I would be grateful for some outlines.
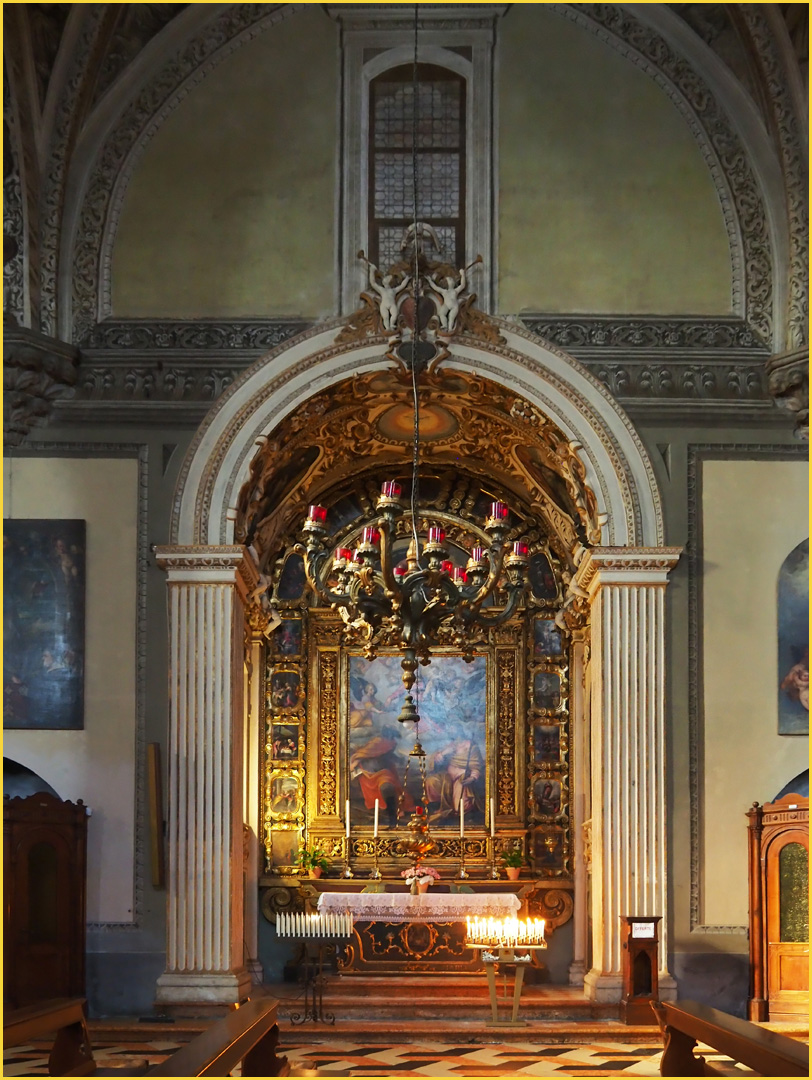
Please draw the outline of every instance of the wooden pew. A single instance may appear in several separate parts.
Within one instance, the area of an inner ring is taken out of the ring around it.
[[[290,1068],[287,1058],[276,1055],[279,1033],[277,1018],[277,1002],[270,997],[249,1001],[233,1011],[149,1071],[146,1075],[170,1077],[227,1076],[242,1061],[242,1077],[271,1077],[289,1075]]]
[[[809,1047],[788,1037],[694,1001],[686,1000],[678,1002],[651,1002],[665,1040],[660,1069],[661,1076],[695,1076],[724,1075],[705,1063],[701,1055],[694,1055],[693,1049],[697,1042],[701,1042],[761,1075],[774,1077],[809,1076]]]
[[[85,1017],[85,998],[65,998],[49,1000],[9,1012],[4,1014],[4,1048],[16,1046],[57,1033],[49,1058],[49,1076],[80,1076],[93,1074],[96,1070]]]

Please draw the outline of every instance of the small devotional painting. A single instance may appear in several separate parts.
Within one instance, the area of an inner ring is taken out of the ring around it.
[[[84,724],[85,578],[85,522],[80,520],[41,520],[4,519],[4,728],[81,729]]]
[[[532,847],[534,863],[544,871],[551,873],[559,872],[563,869],[564,851],[564,836],[562,830],[558,828],[551,829],[540,827],[534,830]]]
[[[535,780],[533,784],[533,797],[536,814],[543,816],[557,815],[561,809],[561,782],[542,777]]]
[[[554,621],[549,619],[536,619],[534,623],[534,652],[536,656],[547,656],[556,657],[562,654],[562,639],[560,631],[556,627]]]
[[[297,724],[273,723],[272,728],[272,758],[279,760],[292,760],[298,758],[298,740],[299,730]]]
[[[295,709],[299,703],[299,691],[300,677],[298,672],[292,671],[274,671],[271,680],[271,704],[274,709]]]
[[[539,765],[559,762],[560,757],[560,730],[558,725],[544,725],[538,724],[533,727],[533,746],[534,764]]]
[[[557,709],[560,703],[561,685],[559,675],[553,672],[539,672],[534,676],[533,685],[533,702],[536,708],[552,710]]]
[[[271,785],[270,811],[275,815],[295,815],[299,809],[300,797],[300,782],[297,776],[274,776]]]
[[[302,648],[302,619],[283,619],[273,634],[272,646],[275,652],[284,656],[300,656]]]
[[[430,822],[436,827],[458,828],[462,802],[466,827],[484,826],[486,803],[486,686],[487,658],[479,655],[468,665],[459,656],[433,655],[431,663],[419,672],[420,741],[425,751],[426,789]],[[405,773],[413,741],[397,720],[403,700],[402,670],[399,656],[379,656],[373,663],[360,656],[349,657],[347,707],[349,792],[352,822],[360,826],[373,823],[375,800],[379,801],[380,827],[395,827],[398,810],[409,815],[422,796],[419,768],[413,766]]]
[[[779,574],[778,592],[778,735],[807,735],[809,729],[809,541],[807,538],[786,557]]]

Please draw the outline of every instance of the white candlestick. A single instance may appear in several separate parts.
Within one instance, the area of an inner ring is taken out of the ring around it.
[[[492,796],[490,799],[490,825],[491,837],[494,838],[495,836],[495,806],[494,799]]]
[[[464,800],[462,796],[460,799],[460,838],[463,839],[464,837]]]
[[[348,798],[345,803],[345,816],[346,834],[346,838],[349,839],[350,837],[350,801]]]
[[[374,809],[374,838],[377,839],[378,838],[379,816],[379,801],[376,797]]]

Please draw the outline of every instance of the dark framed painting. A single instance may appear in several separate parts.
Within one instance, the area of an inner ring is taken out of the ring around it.
[[[302,648],[302,619],[296,618],[294,619],[283,619],[273,633],[272,645],[275,652],[284,656],[300,656]]]
[[[293,760],[298,758],[298,743],[299,729],[297,724],[275,723],[272,726],[272,758],[279,760]]]
[[[543,777],[535,779],[532,790],[535,814],[542,816],[551,816],[560,813],[561,809],[562,790],[560,781]]]
[[[805,539],[787,556],[779,572],[778,593],[778,735],[809,735],[809,540]]]
[[[434,827],[459,828],[460,802],[464,803],[465,827],[485,826],[487,744],[486,740],[487,657],[478,655],[469,665],[459,656],[434,654],[431,664],[419,670],[418,699],[420,716],[419,737],[426,754],[425,761],[429,819]],[[419,765],[408,757],[414,742],[414,729],[397,721],[404,697],[400,655],[384,655],[371,662],[355,654],[348,658],[347,722],[348,792],[352,826],[372,825],[376,798],[379,802],[379,827],[394,827],[398,808],[408,815],[422,798]]]
[[[548,725],[538,724],[533,726],[533,756],[535,765],[550,764],[558,763],[560,759],[560,727],[556,725]]]
[[[535,619],[534,624],[534,655],[539,656],[547,656],[556,657],[561,655],[563,651],[562,636],[552,619]]]
[[[278,584],[277,595],[278,600],[298,600],[302,595],[306,585],[306,579],[302,555],[291,554],[286,561]]]
[[[80,729],[84,727],[86,524],[83,520],[5,519],[4,524],[4,728]]]
[[[271,680],[271,704],[274,709],[296,709],[300,702],[300,674],[295,671],[274,671]]]
[[[561,696],[561,683],[559,675],[553,672],[537,672],[533,680],[533,701],[535,708],[553,710],[559,708]]]

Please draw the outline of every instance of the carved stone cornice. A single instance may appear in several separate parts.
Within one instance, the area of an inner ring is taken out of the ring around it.
[[[733,352],[750,356],[754,353],[767,354],[768,348],[759,335],[747,321],[736,317],[679,317],[557,314],[522,313],[520,322],[532,333],[578,357],[596,349],[603,355],[616,348],[625,355],[664,350],[669,354],[679,354],[683,351],[709,353],[719,351],[729,360]]]
[[[770,394],[778,406],[794,414],[795,420],[795,434],[798,439],[809,441],[808,369],[809,365],[809,347],[802,348],[774,356],[765,364]]]
[[[168,584],[212,585],[235,584],[244,603],[259,584],[259,570],[247,547],[240,545],[220,545],[212,546],[196,545],[174,546],[155,546],[154,553],[156,563],[166,571]]]
[[[99,351],[107,353],[126,350],[127,355],[131,357],[142,352],[167,354],[177,352],[187,356],[192,353],[199,355],[202,349],[208,354],[220,350],[231,354],[243,350],[256,354],[268,351],[288,339],[308,329],[313,323],[306,319],[176,320],[109,319],[94,325],[82,343],[83,355],[94,358]]]
[[[77,380],[79,357],[79,350],[73,346],[30,329],[6,324],[4,328],[4,363],[3,377],[4,399],[4,445],[18,446],[34,426],[45,425],[48,421],[55,401],[71,393]]]
[[[588,594],[591,600],[602,586],[609,585],[633,586],[642,585],[662,585],[666,583],[669,571],[674,567],[683,551],[682,547],[648,547],[644,548],[594,547],[586,551],[579,565],[574,578],[575,590],[579,595]]]

